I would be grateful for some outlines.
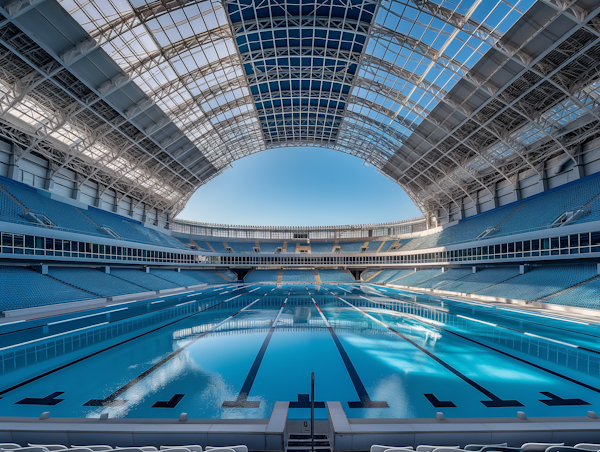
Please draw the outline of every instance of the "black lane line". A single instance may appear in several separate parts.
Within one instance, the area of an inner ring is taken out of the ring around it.
[[[252,387],[261,364],[275,329],[280,315],[284,308],[287,301],[287,298],[286,298],[262,345],[250,369],[236,400],[232,401],[224,401],[221,407],[253,408],[258,408],[260,405],[260,401],[249,401],[247,400]]]
[[[516,400],[504,400],[500,398],[446,362],[418,344],[403,334],[366,313],[355,307],[360,312],[368,316],[415,347],[458,377],[478,391],[480,392],[491,400],[486,400],[480,402],[487,407],[520,407],[524,405]],[[334,294],[339,299],[354,307],[352,304],[342,299],[338,296]]]
[[[152,333],[161,329],[169,326],[191,317],[200,313],[205,312],[224,303],[226,301],[222,301],[205,309],[179,319],[136,336],[113,345],[100,350],[58,367],[39,375],[17,384],[2,391],[0,391],[0,395],[3,395],[18,388],[56,372],[104,352],[134,340]],[[211,298],[217,295],[213,295],[206,298]],[[171,307],[164,309],[170,309]]]
[[[446,332],[454,335],[501,354],[546,372],[570,382],[594,391],[600,394],[600,389],[552,370],[513,355],[481,342],[459,333],[447,329],[436,325],[434,327]],[[432,325],[422,321],[416,316],[412,316],[413,320],[431,327]],[[377,303],[371,300],[367,300],[372,303],[377,304]]]
[[[451,401],[441,401],[433,394],[424,394],[424,395],[433,406],[437,408],[456,407],[456,405]]]
[[[247,306],[241,309],[222,322],[221,322],[214,328],[201,334],[185,345],[176,350],[148,369],[143,372],[115,391],[107,397],[103,399],[92,399],[82,405],[83,406],[120,406],[128,402],[124,399],[116,399],[121,395],[146,377],[181,353],[199,340],[212,332],[217,327],[225,323],[247,308],[266,296],[275,289],[271,290]]]
[[[547,400],[539,400],[548,406],[570,406],[591,405],[589,403],[577,398],[571,399],[564,399],[550,392],[542,392],[540,393],[550,398]]]
[[[372,401],[363,383],[354,366],[333,328],[330,326],[320,308],[314,299],[311,294],[312,300],[326,324],[329,332],[334,342],[343,361],[347,371],[351,379],[360,401],[356,402],[348,402],[349,408],[389,408],[387,401]]]
[[[59,399],[55,398],[65,393],[63,392],[55,392],[43,398],[26,398],[19,401],[14,404],[37,405],[52,406],[56,405],[65,399]]]
[[[155,408],[175,408],[180,401],[182,400],[185,395],[186,394],[175,394],[170,400],[166,402],[164,401],[158,401],[151,407]]]

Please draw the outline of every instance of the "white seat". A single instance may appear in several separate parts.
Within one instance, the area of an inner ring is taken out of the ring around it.
[[[47,449],[49,451],[55,451],[68,449],[68,447],[61,445],[55,444],[55,445],[35,444],[29,443],[28,445],[31,447],[43,447]]]
[[[235,452],[248,452],[248,450],[247,446],[243,445],[239,445],[235,446],[226,446],[220,447],[206,446],[205,450],[209,450],[217,452],[218,452],[228,452],[224,450],[222,451],[220,449],[229,449],[233,450]],[[218,451],[214,449],[219,449]]]
[[[180,446],[160,446],[160,450],[174,449],[183,448],[187,449],[191,452],[203,452],[202,447],[199,445],[184,445]]]
[[[143,448],[139,447],[129,447],[125,448],[117,448],[114,450],[118,450],[121,452],[146,452]]]
[[[545,451],[548,447],[555,446],[562,446],[565,444],[563,443],[524,443],[521,448],[521,452],[545,452]]]
[[[22,447],[18,444],[14,443],[0,443],[0,449],[8,450],[13,449],[18,449]]]
[[[106,445],[98,445],[80,446],[76,446],[74,445],[71,447],[76,448],[84,447],[91,450],[95,452],[101,452],[111,450],[113,449],[112,446]]]
[[[12,449],[12,451],[25,452],[48,452],[48,450],[46,447],[38,446],[31,446],[27,447],[23,447],[18,449]]]
[[[592,451],[596,452],[596,451],[600,450],[600,444],[588,443],[580,443],[573,446],[576,448],[588,451]],[[1,444],[0,447],[2,447]]]
[[[440,448],[454,449],[458,449],[461,447],[457,446],[438,446],[424,445],[420,445],[416,448],[417,452],[432,452],[437,449]]]
[[[480,450],[484,447],[496,446],[501,447],[507,447],[507,443],[503,443],[499,444],[469,444],[465,446],[464,450],[471,451],[476,451]]]
[[[392,446],[376,445],[372,445],[370,451],[371,452],[384,452],[391,449],[414,450],[412,446]]]

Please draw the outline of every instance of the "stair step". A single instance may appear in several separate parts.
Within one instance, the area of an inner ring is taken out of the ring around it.
[[[295,446],[311,446],[311,441],[309,440],[288,440],[288,447]],[[325,446],[329,447],[330,445],[329,441],[327,440],[315,440],[314,446]]]
[[[299,439],[309,439],[310,441],[311,435],[308,433],[298,433],[296,434],[290,434],[289,437],[290,440]],[[321,434],[315,434],[314,436],[315,440],[319,440],[328,439],[327,435]]]

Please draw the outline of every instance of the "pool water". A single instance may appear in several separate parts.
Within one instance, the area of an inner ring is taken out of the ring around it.
[[[584,416],[588,410],[600,411],[600,327],[596,324],[514,309],[424,295],[367,285],[229,285],[141,302],[127,303],[85,314],[0,326],[0,355],[2,362],[0,385],[0,407],[5,416],[36,416],[47,410],[54,417],[97,417],[102,413],[124,418],[176,418],[183,411],[191,418],[268,418],[276,401],[290,401],[290,419],[307,419],[310,414],[310,373],[315,372],[316,418],[327,418],[326,401],[340,401],[349,418],[431,418],[440,410],[448,417],[514,417],[519,410],[530,416]]]

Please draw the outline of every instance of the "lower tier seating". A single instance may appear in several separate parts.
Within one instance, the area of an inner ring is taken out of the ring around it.
[[[225,284],[229,282],[213,270],[181,270],[181,272],[197,280],[199,284],[203,283],[210,284]]]
[[[416,287],[423,288],[436,289],[441,288],[445,285],[465,277],[473,273],[471,268],[458,268],[456,269],[450,269],[441,274],[428,279],[419,283],[414,284]]]
[[[428,269],[420,270],[416,272],[412,272],[398,279],[394,280],[394,284],[405,286],[413,286],[421,282],[429,279],[435,276],[442,274],[442,271],[439,267],[434,269]]]
[[[351,274],[343,270],[339,269],[322,269],[318,271],[321,282],[325,283],[332,282],[355,282],[355,281]]]
[[[274,283],[277,281],[279,270],[256,270],[247,274],[244,279],[244,282],[249,283],[266,282],[270,282]]]
[[[512,266],[510,267],[503,267],[491,269],[483,269],[467,276],[457,281],[448,284],[442,287],[439,287],[440,290],[462,293],[475,293],[497,284],[515,277],[519,275],[519,266]]]
[[[147,290],[158,291],[156,290],[171,289],[176,288],[180,286],[166,280],[145,272],[144,270],[138,269],[111,269],[111,275],[142,287]]]
[[[66,267],[49,267],[49,275],[52,277],[70,285],[97,295],[98,298],[145,292],[147,289],[139,285],[121,279],[111,274],[107,274],[101,270],[96,268]]]
[[[27,267],[10,267],[0,266],[0,311],[5,311],[50,305],[53,304],[71,302],[97,298],[98,296],[75,288],[56,280],[49,276],[41,274]]]
[[[316,282],[314,272],[314,270],[295,270],[284,270],[282,276],[281,282],[299,282],[314,283]]]
[[[184,273],[173,270],[157,269],[152,269],[151,274],[155,276],[171,282],[179,286],[189,286],[198,285],[199,283],[197,280],[189,276]]]

